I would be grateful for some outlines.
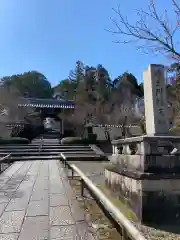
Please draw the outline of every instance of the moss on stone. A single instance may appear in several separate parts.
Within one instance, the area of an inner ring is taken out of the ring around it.
[[[108,198],[115,206],[119,208],[119,209],[129,220],[138,221],[138,219],[135,213],[124,203],[119,199],[117,197],[113,196],[112,191],[108,189],[107,188],[107,187],[102,185],[98,185],[98,186],[101,190]]]
[[[115,164],[110,163],[105,165],[104,164],[104,169],[107,170],[108,170],[115,173],[119,173],[118,168]]]

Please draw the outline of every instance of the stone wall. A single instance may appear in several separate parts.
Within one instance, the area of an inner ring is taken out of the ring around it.
[[[168,113],[167,108],[166,90],[164,74],[165,67],[161,65],[150,64],[144,72],[144,98],[145,108],[146,136],[134,137],[112,141],[113,153],[111,164],[105,168],[106,185],[118,194],[118,197],[122,200],[129,206],[136,215],[138,219],[144,223],[148,223],[164,225],[173,225],[176,223],[180,224],[180,138],[169,135]]]
[[[113,153],[110,165],[106,167],[105,172],[106,183],[109,188],[113,190],[116,194],[135,214],[137,218],[144,223],[150,223],[153,219],[153,223],[166,223],[171,224],[176,222],[180,223],[180,168],[179,137],[169,136],[142,136],[140,137],[136,137],[112,141],[113,149]]]
[[[159,175],[153,176],[157,179],[137,179],[130,177],[126,176],[122,173],[118,173],[105,169],[105,173],[106,183],[107,187],[112,189],[117,194],[115,195],[128,206],[133,211],[136,216],[138,220],[144,223],[166,223],[172,224],[176,222],[180,223],[180,174],[178,179],[160,179]]]
[[[2,123],[0,120],[0,137],[2,137],[6,138],[10,137],[12,131],[11,128],[7,127],[7,124],[6,123]]]
[[[126,168],[132,171],[151,172],[161,172],[165,173],[170,172],[180,172],[180,157],[179,152],[180,146],[179,142],[179,137],[170,136],[165,138],[159,137],[151,137],[144,136],[140,137],[130,138],[129,139],[113,141],[113,151],[112,162],[117,165],[118,169]],[[171,153],[174,149],[177,150],[175,155]]]
[[[142,220],[142,216],[141,208],[142,210],[141,195],[141,188],[142,190],[141,181],[136,180],[119,174],[108,170],[109,169],[105,169],[105,172],[106,186],[111,189],[116,193],[118,198],[120,199],[130,207],[130,209],[132,209],[138,219]]]
[[[110,127],[109,126],[108,131],[110,135],[110,139],[112,140],[117,138],[122,137],[122,128],[114,127]],[[93,127],[93,133],[97,134],[97,139],[100,140],[106,140],[105,134],[103,128],[101,127]],[[136,127],[130,127],[130,133],[134,136],[138,136],[142,134],[141,130],[138,126]]]

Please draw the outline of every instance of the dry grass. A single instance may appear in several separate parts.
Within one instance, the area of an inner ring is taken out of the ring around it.
[[[75,179],[69,181],[72,187],[76,194],[78,201],[79,199],[80,207],[86,212],[87,216],[87,219],[94,236],[96,240],[120,240],[120,236],[119,234],[104,214],[96,203],[91,197],[86,194],[88,196],[83,198],[82,199],[81,194],[80,184],[79,180],[73,180]]]
[[[80,181],[74,179],[69,181],[75,193],[78,200],[79,200],[80,206],[85,211],[87,215],[87,219],[90,226],[90,230],[91,230],[96,240],[121,240],[121,236],[119,234],[109,221],[96,203],[91,197],[89,194],[86,194],[86,197],[82,198],[81,195]],[[135,221],[134,216],[131,211],[127,208],[125,206],[121,201],[116,198],[114,198],[110,192],[103,186],[98,186],[106,195],[121,211],[140,231],[144,235],[147,240],[180,240],[180,235],[160,230],[143,225]]]
[[[138,221],[137,217],[133,211],[116,196],[115,195],[114,193],[105,187],[106,186],[100,185],[102,186],[98,186],[101,190],[108,198],[115,206],[119,208],[122,213],[131,221]]]

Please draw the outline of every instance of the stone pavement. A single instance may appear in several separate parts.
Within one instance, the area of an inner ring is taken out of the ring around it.
[[[0,240],[82,240],[93,240],[94,238],[88,230],[88,226],[86,222],[83,210],[79,208],[78,202],[76,201],[63,169],[60,164],[60,163],[55,160],[49,161],[36,161],[16,162],[4,172],[0,176]]]

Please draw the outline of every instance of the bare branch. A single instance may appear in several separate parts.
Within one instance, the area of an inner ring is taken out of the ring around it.
[[[173,28],[170,27],[170,23],[166,9],[163,14],[159,14],[155,5],[154,0],[150,0],[148,7],[148,11],[142,10],[144,9],[137,10],[137,15],[138,19],[135,24],[131,24],[128,20],[128,18],[121,13],[120,6],[116,9],[113,8],[113,10],[118,17],[118,19],[112,19],[112,22],[115,28],[115,30],[108,31],[116,35],[118,34],[123,36],[128,37],[128,40],[118,40],[114,42],[118,43],[124,43],[122,44],[144,42],[144,44],[140,44],[137,49],[150,49],[156,52],[162,53],[166,55],[172,54],[178,58],[180,58],[180,54],[175,48],[174,37],[175,33],[179,30],[177,22]],[[180,8],[176,1],[177,0],[172,0],[173,4],[175,7],[175,14],[180,16]],[[152,22],[152,27],[151,25]]]
[[[179,16],[180,14],[180,7],[177,2],[176,0],[172,0],[173,6],[174,4],[176,14]]]

